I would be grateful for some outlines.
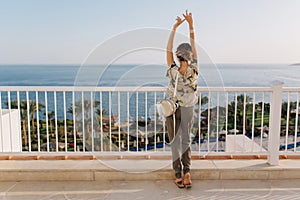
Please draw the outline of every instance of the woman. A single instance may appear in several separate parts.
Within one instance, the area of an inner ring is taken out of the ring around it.
[[[197,101],[197,81],[198,77],[197,54],[195,46],[195,37],[194,33],[192,13],[188,13],[187,9],[185,14],[183,14],[184,19],[177,17],[176,23],[175,23],[171,32],[167,47],[167,63],[169,67],[167,75],[170,79],[169,89],[171,98],[179,105],[174,116],[167,117],[166,122],[169,138],[171,143],[173,166],[176,178],[175,183],[179,188],[190,188],[192,184],[190,172],[191,156],[190,141],[190,135],[193,123],[194,111],[194,106]],[[179,65],[176,64],[174,60],[172,51],[174,38],[176,30],[185,20],[188,22],[190,33],[190,43],[183,43],[179,45],[176,51],[176,55]],[[177,74],[178,74],[178,80],[176,96],[173,97],[174,88]],[[175,126],[175,132],[173,131]]]

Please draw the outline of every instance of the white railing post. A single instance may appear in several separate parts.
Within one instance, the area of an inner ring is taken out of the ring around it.
[[[280,138],[281,118],[282,98],[282,92],[283,82],[275,81],[272,85],[272,91],[270,113],[270,122],[269,135],[268,152],[269,150],[268,163],[271,165],[279,165],[279,152]]]

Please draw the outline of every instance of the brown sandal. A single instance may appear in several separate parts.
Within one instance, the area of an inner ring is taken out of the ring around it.
[[[177,178],[174,182],[177,186],[179,188],[184,188],[185,187],[184,182],[182,178]]]
[[[192,187],[192,182],[190,177],[191,177],[190,173],[186,173],[184,176],[184,186],[189,189],[190,188]]]

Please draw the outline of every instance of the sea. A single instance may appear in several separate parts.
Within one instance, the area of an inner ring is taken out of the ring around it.
[[[0,87],[11,86],[53,86],[51,87],[66,86],[113,87],[167,87],[169,80],[166,76],[167,69],[166,65],[149,64],[99,65],[41,65],[22,64],[16,65],[6,65],[2,64],[0,67]],[[270,87],[275,81],[279,81],[283,83],[285,87],[300,87],[300,65],[278,64],[211,64],[199,63],[199,72],[198,87]],[[59,119],[63,119],[62,95],[58,96],[57,115]],[[130,101],[130,116],[136,117],[135,102],[136,97],[132,95]],[[1,91],[1,96],[2,108],[7,108],[7,92]],[[108,100],[108,94],[104,94],[103,107],[109,111]],[[72,105],[72,97],[71,93],[67,93],[67,110]],[[54,110],[54,101],[48,100],[48,111]],[[145,105],[138,105],[142,107],[138,111],[138,115],[144,116],[145,112]],[[121,106],[122,120],[125,120],[127,111]],[[40,94],[39,99],[41,103],[45,103],[44,94]],[[25,92],[20,94],[20,99],[26,99]],[[16,100],[16,93],[12,93],[11,98]],[[35,94],[30,94],[29,99],[35,99]],[[53,99],[53,94],[49,93],[48,98]],[[68,112],[67,118],[71,119],[72,115]],[[116,114],[117,110],[113,108],[112,114]],[[126,102],[125,98],[121,96],[121,101]],[[153,102],[149,100],[148,104],[153,106]],[[95,98],[100,99],[97,95]],[[149,95],[149,99],[153,99]],[[45,113],[45,110],[40,111]]]
[[[157,65],[145,64],[139,65],[135,64],[117,65],[64,65],[32,65],[28,64],[20,65],[2,65],[0,67],[0,86],[130,86],[134,87],[157,86],[167,86],[169,80],[166,76],[167,67],[164,65]],[[199,72],[198,87],[267,87],[271,86],[274,81],[279,81],[283,82],[285,87],[300,87],[300,65],[278,64],[199,64]]]

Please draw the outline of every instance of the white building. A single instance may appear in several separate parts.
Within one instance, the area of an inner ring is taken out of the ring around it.
[[[0,152],[21,152],[22,148],[21,141],[21,132],[20,128],[21,128],[20,124],[19,115],[19,110],[17,109],[11,109],[11,112],[7,109],[2,109],[2,114],[0,111]]]

